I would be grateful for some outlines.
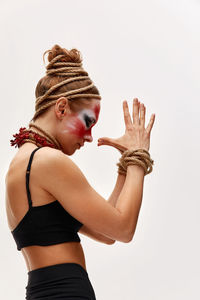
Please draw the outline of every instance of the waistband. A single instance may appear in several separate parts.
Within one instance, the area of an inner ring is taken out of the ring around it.
[[[80,277],[80,275],[88,278],[88,274],[87,272],[80,264],[76,263],[60,263],[62,264],[57,264],[39,268],[27,272],[28,277],[28,281],[32,283],[33,284],[39,282],[40,282],[45,279],[45,280],[49,280],[59,278],[65,277],[66,278],[70,278],[75,276]]]

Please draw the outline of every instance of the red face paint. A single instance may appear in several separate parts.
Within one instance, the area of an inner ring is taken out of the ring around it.
[[[96,116],[96,123],[98,120],[100,109],[100,104],[96,104],[94,108],[95,118]]]
[[[70,118],[68,125],[68,129],[70,133],[75,135],[82,140],[82,142],[86,140],[92,141],[91,130],[98,120],[100,109],[100,104],[95,104],[94,106],[88,109],[88,108],[83,109]]]

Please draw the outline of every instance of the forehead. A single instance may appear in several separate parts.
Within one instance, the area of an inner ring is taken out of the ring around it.
[[[98,117],[100,110],[100,101],[95,99],[94,101],[91,101],[91,103],[87,103],[87,104],[82,106],[79,111],[79,114],[85,114],[95,117],[93,118],[98,118]]]

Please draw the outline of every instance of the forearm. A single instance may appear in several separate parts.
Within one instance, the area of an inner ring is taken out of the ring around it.
[[[116,205],[115,207],[120,211],[123,216],[125,229],[126,230],[128,235],[132,237],[135,231],[137,223],[139,213],[142,201],[143,192],[144,176],[144,171],[140,166],[134,165],[130,165],[132,166],[128,166],[127,171],[126,179],[120,194],[117,200]]]
[[[83,234],[99,242],[101,242],[107,244],[114,244],[115,242],[115,240],[111,239],[111,238],[97,232],[96,232],[92,229],[84,225],[79,229],[79,233]]]
[[[109,198],[108,197],[108,202],[113,206],[115,207],[117,202],[117,200],[120,194],[125,182],[126,176],[121,174],[118,174],[115,186]]]

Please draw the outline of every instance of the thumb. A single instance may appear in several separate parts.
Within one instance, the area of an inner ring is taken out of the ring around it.
[[[98,139],[98,144],[102,144],[100,145],[104,144],[107,145],[105,144],[110,144],[112,141],[112,139],[108,137],[102,137]]]
[[[128,149],[123,145],[122,140],[122,138],[121,137],[116,139],[117,138],[102,137],[98,139],[98,146],[105,145],[107,145],[113,147],[117,149],[121,152],[125,151],[126,150]]]

